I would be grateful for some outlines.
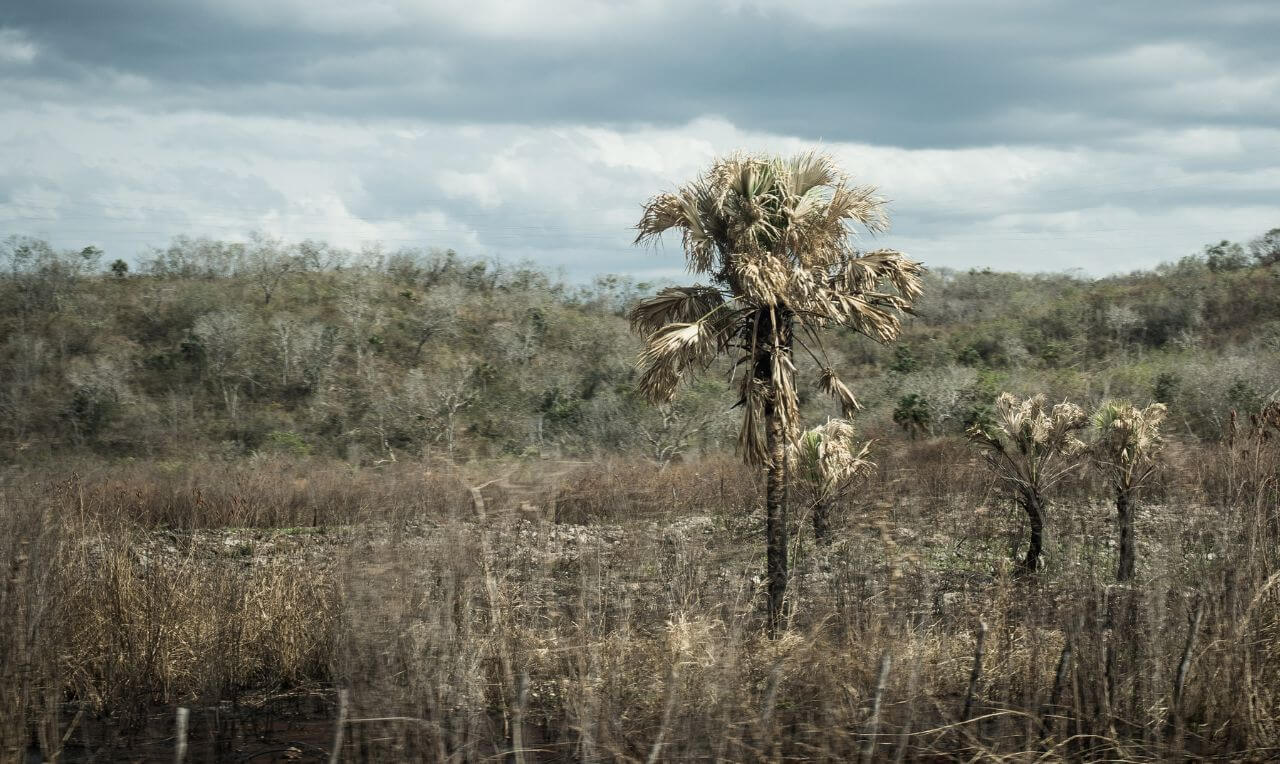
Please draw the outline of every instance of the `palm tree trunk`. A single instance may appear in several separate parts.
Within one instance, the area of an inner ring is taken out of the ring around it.
[[[813,514],[813,529],[816,542],[823,545],[830,544],[830,522],[829,518],[830,512],[830,502],[825,499],[821,499],[814,505]]]
[[[788,548],[787,508],[788,500],[788,483],[786,471],[787,434],[777,397],[779,380],[774,379],[773,353],[778,352],[790,358],[792,346],[792,318],[783,308],[759,310],[756,316],[758,343],[753,365],[753,377],[763,382],[769,393],[763,407],[766,432],[766,571],[768,598],[768,620],[770,636],[775,635],[781,619],[788,576],[787,552]],[[779,337],[774,338],[775,325]]]
[[[1032,494],[1023,498],[1023,507],[1027,514],[1030,524],[1030,543],[1023,564],[1026,571],[1033,573],[1038,570],[1040,558],[1046,542],[1047,532],[1045,525],[1045,517],[1043,501],[1040,496]]]
[[[1129,581],[1134,577],[1136,565],[1136,544],[1133,514],[1128,493],[1124,491],[1118,491],[1116,501],[1119,529],[1119,557],[1117,575],[1117,581]]]
[[[787,565],[788,532],[787,525],[787,510],[788,488],[786,477],[786,437],[782,421],[773,404],[769,401],[764,409],[767,425],[767,447],[769,459],[766,477],[766,514],[768,609],[769,630],[771,635],[776,633],[781,618],[788,574]]]

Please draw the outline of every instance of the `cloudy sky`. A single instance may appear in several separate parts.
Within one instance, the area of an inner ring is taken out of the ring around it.
[[[529,257],[574,279],[608,271],[669,278],[684,269],[675,242],[658,251],[633,249],[630,230],[646,197],[679,184],[721,153],[742,149],[789,152],[818,145],[835,154],[857,179],[878,184],[892,203],[894,229],[874,244],[898,247],[935,266],[1108,273],[1155,265],[1224,238],[1244,240],[1280,224],[1280,8],[1275,0],[1129,0],[1117,4],[1016,0],[683,1],[499,0],[441,3],[419,0],[13,0],[0,8],[0,234],[39,235],[67,248],[93,243],[127,260],[179,233],[237,239],[256,228],[290,239],[317,238],[348,246],[437,246],[511,261]]]

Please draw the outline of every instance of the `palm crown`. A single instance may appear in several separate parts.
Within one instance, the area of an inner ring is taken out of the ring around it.
[[[1024,492],[1048,489],[1069,472],[1073,465],[1069,458],[1079,455],[1087,446],[1073,434],[1085,427],[1088,421],[1084,409],[1067,401],[1048,407],[1043,394],[1020,400],[1006,392],[997,397],[995,422],[987,425],[974,425],[969,431],[970,438],[986,449],[993,467],[1007,480]],[[1059,463],[1058,457],[1067,457],[1065,462]]]
[[[870,452],[870,442],[858,446],[856,439],[856,432],[851,422],[843,419],[830,419],[826,424],[805,431],[789,449],[789,455],[796,470],[797,477],[810,485],[824,497],[838,492],[842,484],[868,473],[875,465],[867,459]]]
[[[659,194],[646,203],[636,243],[651,242],[670,229],[679,229],[689,270],[710,277],[711,286],[671,287],[636,305],[631,314],[632,327],[645,337],[640,388],[653,401],[669,400],[686,374],[705,369],[721,354],[738,352],[738,365],[750,365],[738,383],[745,415],[738,447],[746,460],[754,465],[767,461],[762,413],[767,402],[791,441],[800,434],[790,346],[793,340],[811,354],[821,370],[820,387],[838,400],[847,415],[858,408],[857,400],[827,362],[818,330],[834,326],[847,327],[881,341],[893,340],[900,330],[899,316],[921,292],[921,265],[892,250],[859,251],[852,240],[859,228],[874,233],[888,228],[885,203],[871,186],[853,185],[825,154],[807,153],[788,158],[739,154],[719,161],[701,176],[674,192]]]
[[[1096,446],[1096,458],[1118,490],[1127,490],[1141,486],[1154,470],[1155,457],[1162,445],[1160,427],[1167,414],[1167,407],[1161,403],[1154,403],[1142,410],[1125,401],[1107,401],[1095,413],[1092,421],[1099,437]]]

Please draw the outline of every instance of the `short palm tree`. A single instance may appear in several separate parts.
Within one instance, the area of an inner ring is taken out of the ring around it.
[[[852,482],[868,474],[876,466],[867,459],[870,449],[870,442],[858,446],[853,424],[846,419],[831,419],[825,424],[806,431],[789,449],[789,456],[796,480],[808,487],[813,496],[812,517],[815,540],[822,544],[829,543],[830,504],[847,489]]]
[[[1119,531],[1119,555],[1117,579],[1121,581],[1131,580],[1135,574],[1136,554],[1133,502],[1137,494],[1156,471],[1156,457],[1162,446],[1160,427],[1167,414],[1167,407],[1161,403],[1154,403],[1141,410],[1127,401],[1108,401],[1101,405],[1093,416],[1093,424],[1097,439],[1093,449],[1094,461],[1104,473],[1115,492]]]
[[[984,449],[989,466],[1014,492],[1030,523],[1030,542],[1023,564],[1025,569],[1032,572],[1038,569],[1047,538],[1046,522],[1047,492],[1073,469],[1086,445],[1073,434],[1087,426],[1087,415],[1079,406],[1065,402],[1047,408],[1043,394],[1020,400],[1006,392],[997,397],[995,421],[975,425],[968,430],[970,439]]]
[[[771,630],[777,627],[787,580],[786,474],[785,449],[800,433],[793,352],[797,344],[812,356],[820,368],[820,387],[838,399],[847,414],[857,409],[857,401],[826,360],[819,331],[841,325],[881,341],[893,340],[900,330],[899,316],[921,292],[921,265],[892,250],[859,251],[851,238],[858,227],[874,233],[888,228],[885,204],[872,187],[853,185],[828,156],[809,152],[786,159],[774,156],[741,154],[715,161],[710,169],[674,192],[659,194],[646,202],[636,243],[652,243],[668,230],[678,229],[690,271],[708,276],[710,285],[668,288],[634,306],[631,327],[645,338],[640,389],[655,403],[670,400],[686,375],[708,369],[719,356],[733,355],[742,419],[738,448],[747,464],[765,467],[768,601]]]

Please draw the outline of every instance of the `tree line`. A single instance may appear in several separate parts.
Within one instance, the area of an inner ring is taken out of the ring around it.
[[[629,331],[628,313],[640,297],[662,288],[614,275],[580,285],[555,278],[532,264],[509,264],[430,249],[348,251],[317,242],[286,243],[261,235],[240,243],[183,237],[126,262],[93,246],[61,251],[40,240],[17,236],[0,241],[0,455],[5,461],[83,450],[128,456],[202,453],[232,457],[282,450],[372,461],[432,451],[467,457],[627,453],[661,462],[735,447],[738,410],[719,366],[655,409],[638,396],[635,360],[644,343]],[[975,424],[991,420],[1000,391],[1096,404],[1109,397],[1169,406],[1166,428],[1182,437],[1217,438],[1229,424],[1230,411],[1259,412],[1280,379],[1280,295],[1275,258],[1251,257],[1240,267],[1210,266],[1212,252],[1201,252],[1153,270],[1095,280],[1074,274],[1028,274],[932,269],[920,275],[923,292],[902,320],[898,341],[884,346],[838,327],[824,334],[825,363],[858,398],[860,428],[874,437],[962,435]],[[796,358],[796,402],[805,421],[842,415],[844,406],[821,393],[822,369],[802,350]],[[1269,252],[1253,243],[1239,251]]]

